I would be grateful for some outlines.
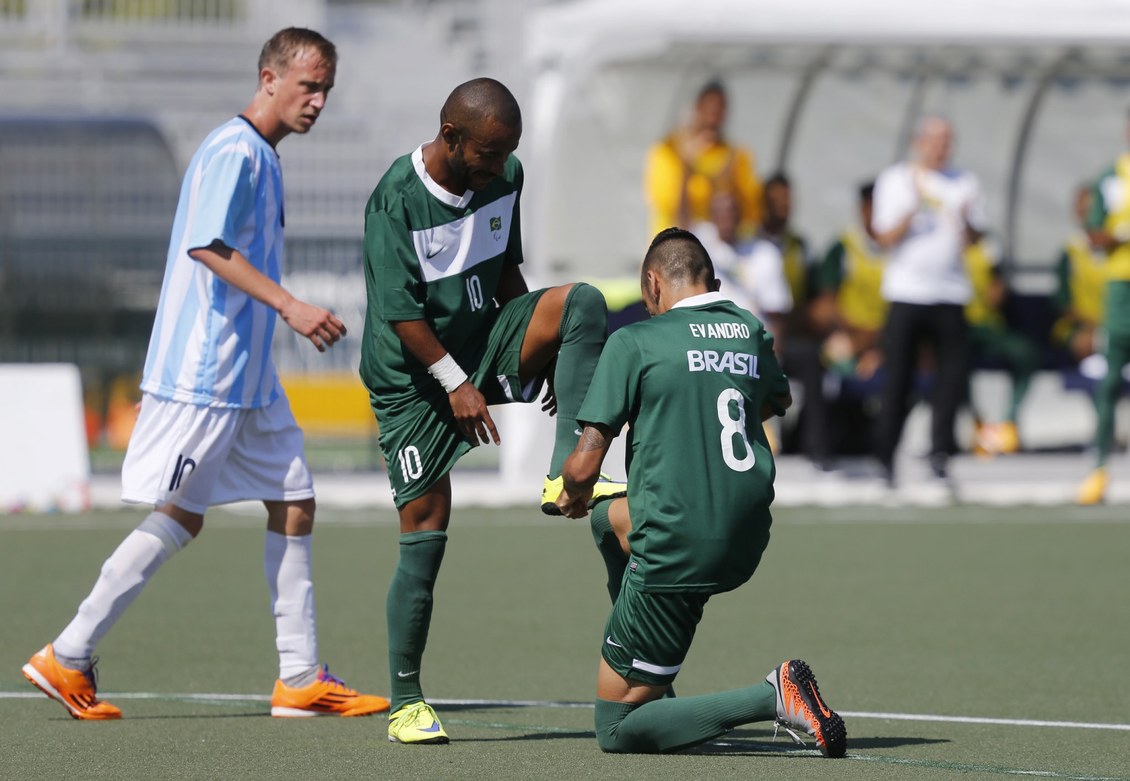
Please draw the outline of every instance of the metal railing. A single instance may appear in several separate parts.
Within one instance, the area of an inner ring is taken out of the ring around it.
[[[293,24],[316,25],[324,19],[324,0],[0,0],[0,39],[18,43],[24,48],[44,48],[56,51],[98,42],[144,40],[175,45],[181,43],[195,45],[248,36],[258,38],[266,31],[276,30],[281,19]]]

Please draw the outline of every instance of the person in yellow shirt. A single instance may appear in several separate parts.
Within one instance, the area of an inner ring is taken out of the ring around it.
[[[826,326],[813,317],[813,304],[815,270],[806,241],[792,226],[793,191],[788,176],[783,172],[776,172],[766,180],[763,193],[763,214],[757,237],[775,246],[781,254],[785,279],[792,299],[792,308],[783,319],[782,326],[774,335],[778,354],[788,376],[802,387],[804,400],[800,407],[795,433],[799,441],[795,443],[814,465],[822,470],[831,468],[831,447],[829,431],[828,404],[823,388],[824,370],[820,356],[822,343],[827,334]],[[794,447],[791,438],[782,445],[787,449]]]
[[[1092,193],[1092,201],[1086,224],[1093,243],[1107,252],[1107,280],[1104,293],[1102,339],[1106,370],[1095,392],[1097,418],[1095,440],[1097,455],[1095,468],[1079,487],[1076,501],[1085,505],[1096,504],[1104,500],[1109,480],[1106,462],[1113,445],[1115,408],[1123,387],[1123,368],[1130,363],[1130,151],[1126,151],[1096,180]]]
[[[812,302],[812,316],[829,334],[823,345],[823,354],[826,365],[839,374],[865,381],[871,379],[882,362],[880,338],[888,307],[880,291],[885,255],[874,240],[871,222],[874,182],[868,182],[859,189],[860,225],[845,230],[829,249],[814,276],[815,297]]]
[[[969,344],[974,365],[984,359],[1000,361],[1006,366],[1012,385],[1010,401],[1004,421],[986,422],[973,402],[972,393],[967,391],[969,405],[975,419],[974,451],[977,455],[990,456],[1019,452],[1020,448],[1017,420],[1019,409],[1030,388],[1032,379],[1042,364],[1042,354],[1037,345],[1021,333],[1010,328],[1004,318],[1003,307],[1009,291],[1000,267],[1000,259],[990,239],[983,237],[978,241],[967,246],[963,252],[963,258],[972,288],[972,297],[965,307]]]
[[[824,367],[822,388],[830,406],[827,421],[832,449],[840,455],[862,455],[870,452],[874,425],[874,404],[883,379],[880,369],[882,362],[881,335],[888,307],[880,292],[885,256],[874,240],[871,224],[874,182],[867,182],[858,189],[859,223],[840,234],[813,270],[809,314],[813,334],[821,335],[820,358]]]
[[[1086,230],[1086,222],[1093,200],[1092,186],[1086,183],[1076,189],[1074,208],[1079,227],[1068,239],[1057,263],[1057,285],[1052,297],[1052,305],[1058,316],[1052,328],[1052,345],[1066,349],[1077,364],[1095,354],[1098,346],[1097,335],[1103,316],[1103,300],[1107,279],[1107,253],[1096,244],[1091,232]]]
[[[672,226],[684,228],[709,220],[711,199],[719,192],[734,193],[741,206],[743,236],[751,235],[761,219],[762,186],[755,169],[753,154],[747,149],[732,145],[723,134],[727,111],[727,95],[721,81],[711,81],[699,90],[689,120],[651,147],[647,156],[644,187],[651,214],[651,230],[653,234]]]

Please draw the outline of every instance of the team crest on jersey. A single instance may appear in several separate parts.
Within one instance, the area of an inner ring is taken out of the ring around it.
[[[501,240],[502,222],[502,218],[499,216],[490,217],[489,225],[491,232],[492,230],[493,237],[496,241]]]

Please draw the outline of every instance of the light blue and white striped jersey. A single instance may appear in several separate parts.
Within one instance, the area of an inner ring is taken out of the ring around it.
[[[269,405],[281,392],[270,350],[277,312],[222,280],[187,253],[218,241],[242,254],[258,270],[278,283],[284,259],[283,224],[283,186],[281,170],[276,152],[247,120],[238,116],[213,131],[196,151],[185,174],[172,230],[165,273],[140,389],[160,398],[206,406],[251,408]]]

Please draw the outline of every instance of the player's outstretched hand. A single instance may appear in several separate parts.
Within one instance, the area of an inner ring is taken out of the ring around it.
[[[348,332],[342,321],[329,311],[293,298],[279,313],[288,326],[301,335],[309,339],[320,353],[337,342]]]
[[[457,389],[449,394],[449,401],[457,424],[462,434],[472,441],[473,446],[488,444],[493,440],[494,444],[500,444],[500,438],[490,414],[484,397],[471,382],[463,382]]]

